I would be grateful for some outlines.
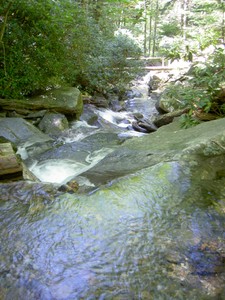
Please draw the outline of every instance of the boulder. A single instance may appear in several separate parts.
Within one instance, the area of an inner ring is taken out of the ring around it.
[[[59,185],[54,184],[37,182],[21,181],[11,183],[0,183],[1,197],[1,201],[9,201],[13,199],[21,204],[28,204],[32,202],[32,207],[34,208],[34,212],[43,210],[45,202],[45,205],[47,201],[53,201],[57,195],[62,193],[58,191]]]
[[[0,105],[4,110],[9,111],[15,111],[20,114],[24,115],[28,115],[32,111],[46,110],[51,111],[58,112],[67,115],[76,115],[77,120],[79,118],[82,112],[83,108],[83,104],[82,97],[80,92],[77,88],[71,87],[66,87],[47,91],[46,93],[39,96],[34,97],[30,98],[17,100],[15,99],[0,99]]]
[[[81,121],[85,121],[88,124],[92,126],[93,125],[97,125],[98,123],[98,116],[93,105],[85,105],[84,108],[83,112],[80,118]]]
[[[159,76],[154,75],[152,76],[151,77],[148,84],[149,90],[148,88],[148,93],[151,94],[153,90],[157,90],[160,85],[161,81],[162,81],[161,78],[157,77]]]
[[[39,129],[45,133],[49,134],[51,136],[57,136],[61,134],[64,130],[69,129],[69,124],[67,119],[64,114],[54,113],[49,112],[51,113],[46,113],[42,120],[40,122],[38,126]]]
[[[102,95],[98,95],[98,94],[96,95],[91,98],[89,103],[92,104],[97,107],[108,108],[109,106],[109,101]]]
[[[168,88],[163,91],[158,101],[157,106],[158,106],[157,109],[161,114],[161,111],[166,113],[175,111],[176,110],[184,109],[186,105],[185,101],[181,98],[183,97],[179,95],[174,94],[176,93],[171,92],[170,88]]]

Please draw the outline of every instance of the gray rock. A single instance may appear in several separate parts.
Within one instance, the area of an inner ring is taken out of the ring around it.
[[[0,127],[1,137],[3,137],[18,147],[23,146],[30,155],[34,155],[36,153],[40,153],[45,151],[51,147],[53,140],[47,135],[43,133],[33,125],[21,118],[2,118],[0,121]]]
[[[86,122],[90,125],[96,125],[98,120],[98,116],[94,110],[94,106],[92,105],[85,105],[84,108],[83,112],[80,118],[81,121],[85,121]]]
[[[57,136],[61,134],[64,130],[69,129],[69,124],[67,119],[65,116],[65,115],[57,113],[47,113],[40,122],[38,126],[39,129],[45,133],[49,134],[51,136]]]
[[[225,134],[224,130],[225,124],[225,119],[221,119],[198,125],[188,129],[181,129],[179,121],[175,121],[169,125],[161,127],[153,134],[127,140],[119,147],[105,157],[92,168],[81,174],[95,184],[97,184],[111,180],[157,164],[161,162],[183,160],[188,162],[191,167],[196,167],[200,169],[200,166],[206,165],[207,159],[207,174],[210,174],[211,178],[215,177],[219,170],[221,172],[225,169],[223,164],[218,163],[225,155]],[[202,174],[197,176],[203,176],[203,172]],[[217,160],[215,163],[215,156]]]
[[[25,115],[23,114],[28,114],[32,111],[46,110],[51,111],[62,113],[66,115],[76,115],[77,118],[79,118],[82,112],[83,108],[83,104],[82,97],[80,92],[77,88],[71,87],[62,88],[51,90],[42,95],[34,97],[27,99],[22,99],[18,100],[14,99],[0,99],[0,105],[4,110],[11,111],[15,111],[20,114]]]
[[[169,124],[173,121],[175,117],[178,117],[185,113],[187,113],[189,109],[187,108],[188,109],[177,110],[172,112],[157,116],[155,118],[153,121],[154,125],[158,127],[159,127]]]

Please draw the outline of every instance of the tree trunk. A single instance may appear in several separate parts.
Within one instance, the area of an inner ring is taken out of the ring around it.
[[[148,37],[147,39],[148,34],[147,30],[148,26],[148,17],[147,19],[148,11],[148,4],[149,6],[148,0],[145,0],[144,3],[144,55],[147,55],[148,41]],[[149,34],[150,36],[150,33]]]
[[[186,40],[186,34],[188,23],[187,13],[189,8],[189,0],[182,0],[181,5],[181,27],[183,35],[184,40]]]
[[[221,31],[222,36],[221,39],[222,39],[222,43],[225,44],[225,4],[223,0],[222,2],[222,31],[221,29],[222,33]]]
[[[152,55],[153,57],[155,56],[156,46],[157,31],[158,23],[159,6],[159,4],[158,0],[156,2],[155,14],[154,23],[153,41]]]
[[[152,46],[152,17],[150,13],[149,18],[149,38],[148,42],[149,40],[148,47],[148,53],[150,57],[151,53],[152,48],[151,50]]]

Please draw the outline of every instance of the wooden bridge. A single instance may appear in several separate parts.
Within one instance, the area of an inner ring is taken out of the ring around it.
[[[184,66],[181,61],[180,66],[175,66],[177,65],[172,64],[171,60],[164,57],[141,57],[136,61],[140,60],[145,62],[144,65],[143,69],[151,71],[163,71],[177,69],[184,69],[188,66]],[[135,58],[129,57],[131,58],[126,58],[129,60],[135,60]]]
[[[144,66],[143,69],[148,70],[170,70],[174,68],[175,67],[170,66],[171,61],[164,57],[141,57],[137,60],[144,61],[145,68]],[[129,57],[128,60],[136,60],[135,58]],[[157,65],[154,64],[158,63],[157,64]]]

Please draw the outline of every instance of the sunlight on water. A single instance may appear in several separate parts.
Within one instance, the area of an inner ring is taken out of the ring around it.
[[[76,121],[72,123],[72,128],[76,129],[79,128],[86,127],[95,129],[99,127],[91,125],[90,125],[85,121]]]
[[[25,204],[17,200],[18,191],[10,196],[16,201],[6,201],[0,204],[0,232],[2,239],[0,255],[0,299],[9,300],[51,300],[87,299],[138,300],[164,299],[183,300],[224,299],[225,292],[223,289],[225,276],[224,269],[224,232],[225,220],[224,215],[219,215],[212,207],[205,204],[206,197],[210,201],[215,198],[201,188],[205,185],[200,180],[192,183],[190,169],[176,162],[168,162],[159,164],[139,171],[134,174],[121,178],[110,186],[102,187],[91,194],[62,194],[50,202],[40,203],[38,196],[44,192],[39,188],[33,191],[26,191],[31,200]],[[96,152],[93,160],[101,153]],[[87,160],[91,161],[93,157],[89,156]],[[6,297],[1,297],[1,293],[5,293]]]
[[[117,135],[121,138],[137,137],[139,137],[147,134],[145,133],[144,133],[136,131],[127,131],[125,132],[120,133]]]
[[[127,128],[130,123],[132,123],[133,120],[134,122],[134,118],[130,113],[126,112],[116,112],[106,109],[102,109],[97,111],[98,115],[110,123],[116,125],[121,128]]]
[[[83,163],[77,162],[73,160],[65,159],[54,159],[43,161],[45,162],[36,163],[30,167],[30,170],[40,181],[45,182],[57,183],[62,184],[67,182],[73,178],[93,167],[96,164],[108,154],[114,150],[107,148],[103,148],[93,152],[88,155]]]
[[[16,152],[19,156],[20,154],[20,157],[24,160],[26,160],[28,158],[28,154],[26,148],[23,146],[19,146],[17,152]]]
[[[97,126],[93,126],[89,125],[86,121],[75,121],[71,123],[71,128],[68,130],[66,135],[62,136],[58,139],[58,141],[62,141],[64,143],[71,143],[75,141],[80,141],[86,137],[90,135],[95,133],[98,128]]]
[[[35,175],[37,178],[43,182],[60,183],[64,182],[69,177],[81,172],[81,170],[87,169],[87,165],[69,160],[49,160],[42,163],[32,166],[30,169]]]

